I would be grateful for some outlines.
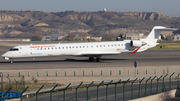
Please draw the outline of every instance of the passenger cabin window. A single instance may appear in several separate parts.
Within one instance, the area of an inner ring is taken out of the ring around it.
[[[8,51],[18,51],[18,48],[12,48]]]

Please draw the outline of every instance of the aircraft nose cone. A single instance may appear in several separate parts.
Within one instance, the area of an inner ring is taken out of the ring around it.
[[[9,55],[11,54],[7,52],[5,53],[2,55],[0,55],[4,58],[3,59],[9,60],[11,56]]]
[[[2,57],[5,57],[7,55],[3,54]]]
[[[2,57],[8,57],[9,56],[7,52],[3,54]]]

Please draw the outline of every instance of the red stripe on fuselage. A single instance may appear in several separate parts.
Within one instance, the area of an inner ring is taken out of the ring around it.
[[[131,54],[135,54],[140,48],[139,46],[139,48],[132,52]]]

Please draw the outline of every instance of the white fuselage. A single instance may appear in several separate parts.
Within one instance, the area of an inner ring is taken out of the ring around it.
[[[121,41],[103,42],[95,42],[77,43],[69,43],[51,44],[31,45],[27,45],[17,46],[13,47],[13,48],[2,55],[5,59],[21,58],[30,57],[34,57],[51,56],[69,55],[81,56],[94,57],[95,57],[103,55],[115,54],[119,54],[122,52],[132,52],[128,50],[131,48],[130,44],[130,40],[128,41]]]

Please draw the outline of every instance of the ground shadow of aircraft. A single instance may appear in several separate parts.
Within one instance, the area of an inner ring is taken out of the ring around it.
[[[27,60],[24,61],[20,60],[16,60],[12,63],[45,63],[50,62],[48,63],[53,62],[57,62],[55,63],[62,62],[81,62],[96,63],[108,63],[112,61],[113,62],[114,61],[118,61],[118,60],[122,61],[123,60],[128,60],[126,59],[114,59],[106,58],[102,59],[102,62],[97,62],[93,61],[95,62],[90,62],[89,60],[85,59],[80,59],[82,60],[78,59],[66,58],[68,59],[60,60],[34,60],[28,61],[30,60],[26,61]],[[0,64],[5,63],[10,63],[10,61],[4,61],[0,62]]]

